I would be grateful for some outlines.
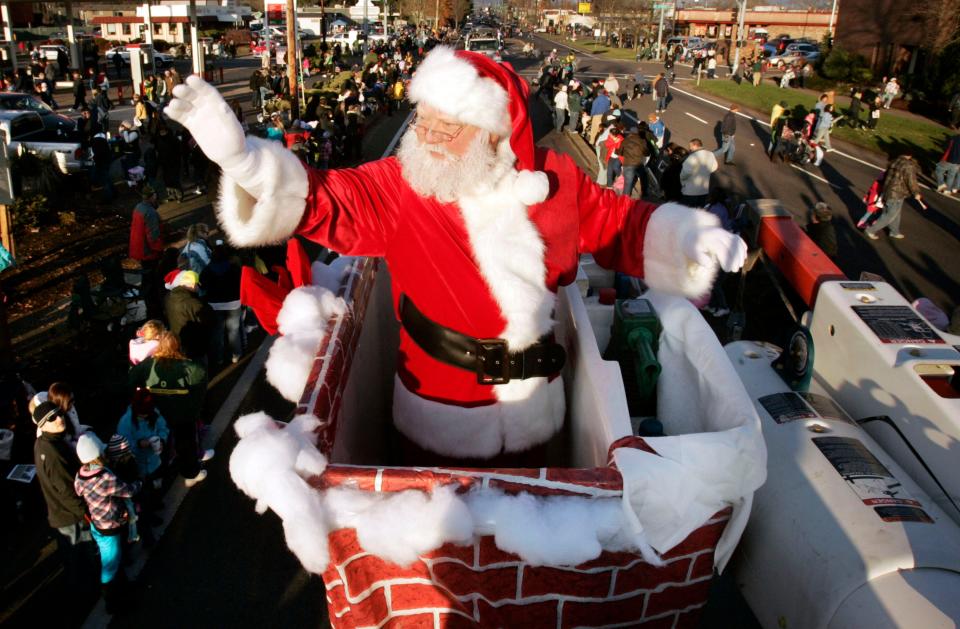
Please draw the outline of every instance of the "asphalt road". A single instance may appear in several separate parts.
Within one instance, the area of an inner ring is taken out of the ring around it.
[[[769,141],[769,112],[750,112],[743,110],[737,125],[735,166],[721,166],[713,182],[747,198],[779,198],[803,226],[806,222],[806,213],[817,201],[825,201],[834,210],[839,242],[838,265],[848,277],[857,278],[863,272],[879,274],[912,300],[925,295],[949,313],[960,304],[960,256],[953,256],[960,241],[960,201],[937,193],[928,176],[923,196],[930,210],[923,212],[912,200],[905,204],[902,223],[903,240],[891,240],[883,234],[877,242],[868,239],[854,226],[865,210],[861,200],[873,181],[886,165],[885,157],[837,140],[831,142],[835,151],[827,154],[820,167],[772,164],[766,157],[765,148]],[[695,137],[702,139],[705,147],[712,150],[719,147],[719,124],[729,104],[696,92],[688,69],[678,67],[671,101],[662,117],[668,129],[668,140],[684,145]],[[578,53],[578,76],[601,77],[613,72],[617,74],[623,90],[632,85],[632,77],[639,65],[649,77],[663,69],[659,64],[605,60],[590,54]],[[650,96],[623,104],[643,119],[655,108]],[[563,46],[537,37],[536,44],[546,51]],[[530,77],[537,71],[532,62],[518,61]]]

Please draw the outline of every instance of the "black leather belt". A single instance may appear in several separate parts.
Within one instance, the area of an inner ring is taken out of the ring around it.
[[[510,352],[507,340],[499,338],[478,339],[461,333],[436,323],[421,313],[406,295],[401,295],[399,307],[401,323],[411,337],[425,352],[438,361],[476,373],[478,383],[486,385],[504,384],[514,379],[524,379],[536,377],[549,377],[558,374],[565,362],[566,356],[564,348],[553,341],[552,333],[521,352]]]

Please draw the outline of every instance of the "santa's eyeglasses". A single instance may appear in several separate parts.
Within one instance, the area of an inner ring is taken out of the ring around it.
[[[432,127],[430,122],[423,122],[416,113],[407,126],[416,133],[421,135],[427,139],[432,139],[440,143],[447,143],[453,141],[463,132],[465,125],[454,125],[440,121],[432,121]],[[436,129],[437,125],[446,125],[447,130]]]

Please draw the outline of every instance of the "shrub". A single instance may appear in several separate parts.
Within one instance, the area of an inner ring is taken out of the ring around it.
[[[829,53],[823,62],[822,73],[825,78],[846,82],[863,83],[872,81],[873,76],[866,59],[861,55],[851,53],[839,47],[835,47]]]
[[[30,194],[16,199],[11,207],[11,214],[14,225],[19,230],[39,227],[42,224],[49,222],[52,212],[47,199],[43,194]]]

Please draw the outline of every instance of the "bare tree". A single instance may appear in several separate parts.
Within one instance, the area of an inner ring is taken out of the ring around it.
[[[929,0],[917,6],[918,14],[925,19],[929,36],[929,47],[932,52],[939,54],[950,45],[960,40],[960,0]]]

